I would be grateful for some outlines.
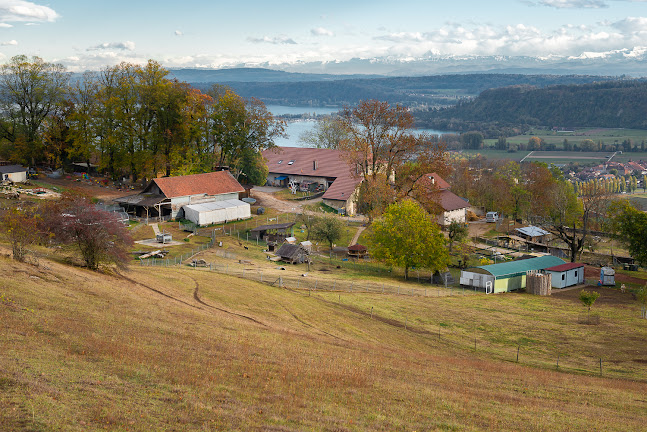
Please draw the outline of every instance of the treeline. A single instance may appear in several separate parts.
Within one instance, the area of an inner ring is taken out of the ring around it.
[[[263,182],[266,175],[266,167],[259,152],[273,144],[273,138],[284,133],[282,123],[275,120],[259,100],[242,98],[224,86],[213,86],[204,92],[176,80],[168,79],[169,72],[153,60],[142,66],[124,63],[95,72],[89,72],[72,81],[62,66],[45,62],[41,59],[18,56],[0,68],[0,157],[13,162],[29,165],[47,164],[54,168],[64,167],[72,162],[98,163],[101,170],[113,178],[130,177],[132,181],[162,175],[197,173],[210,171],[219,166],[228,166],[235,176],[245,176],[250,182]]]
[[[462,102],[451,108],[416,113],[418,124],[428,127],[458,131],[500,129],[502,135],[506,135],[506,129],[531,126],[568,127],[595,127],[647,129],[647,82],[643,80],[616,80],[612,81],[574,85],[557,85],[541,88],[525,85],[518,85],[502,88],[486,90],[473,100]]]
[[[412,107],[421,106],[451,106],[464,99],[471,98],[488,89],[517,85],[526,85],[540,87],[558,84],[579,84],[616,79],[611,77],[572,75],[565,76],[549,75],[493,74],[467,74],[463,75],[446,75],[415,77],[372,78],[301,82],[224,82],[243,97],[256,97],[269,104],[312,106],[320,106],[333,105],[338,106],[349,105],[354,106],[362,100],[372,99],[384,101],[390,104],[401,104]],[[207,89],[211,83],[199,82],[191,82],[196,88]]]

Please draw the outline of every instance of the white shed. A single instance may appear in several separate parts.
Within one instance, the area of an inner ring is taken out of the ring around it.
[[[237,220],[246,219],[251,218],[251,210],[249,204],[236,199],[232,199],[198,204],[186,205],[182,207],[184,212],[184,217],[199,226],[203,226]]]
[[[584,264],[580,263],[566,263],[557,266],[546,268],[544,272],[552,274],[552,280],[551,282],[552,288],[565,288],[571,286],[580,285],[584,283]]]
[[[27,181],[27,169],[19,165],[8,165],[4,166],[0,166],[0,181],[4,181],[7,180],[16,183],[21,183]]]

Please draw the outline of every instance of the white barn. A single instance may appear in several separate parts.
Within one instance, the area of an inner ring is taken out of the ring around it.
[[[239,200],[236,199],[232,200],[227,200],[188,205],[183,206],[184,218],[191,221],[197,225],[202,226],[238,220],[247,219],[251,217],[251,210],[249,204]]]

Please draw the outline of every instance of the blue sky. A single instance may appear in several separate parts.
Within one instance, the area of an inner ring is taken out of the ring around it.
[[[546,57],[594,57],[621,50],[629,57],[647,52],[647,0],[526,0],[474,1],[469,0],[441,1],[378,0],[366,1],[266,1],[250,0],[243,2],[222,1],[114,0],[109,1],[77,0],[44,1],[0,0],[0,63],[18,54],[37,55],[48,61],[63,63],[71,71],[94,69],[124,61],[141,63],[152,57],[167,67],[223,67],[241,64],[258,65],[318,61],[344,61],[353,58],[386,58],[411,59],[430,54],[445,56],[492,55]]]

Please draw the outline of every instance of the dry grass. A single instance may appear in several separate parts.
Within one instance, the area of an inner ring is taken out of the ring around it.
[[[341,306],[331,299],[270,287],[218,274],[184,269],[135,268],[124,274],[103,275],[43,260],[39,268],[0,257],[0,408],[0,430],[133,431],[172,430],[383,430],[638,430],[644,427],[647,411],[644,382],[564,373],[492,359],[489,354],[473,353],[459,346],[440,342],[427,332],[406,330],[390,320],[373,319],[359,309],[380,302],[380,315],[398,322],[406,314],[420,313],[416,327],[423,330],[442,314],[443,321],[516,324],[540,313],[536,308],[555,309],[536,328],[549,325],[554,336],[571,325],[567,318],[553,323],[547,320],[575,307],[552,299],[515,306],[511,296],[482,297],[474,306],[459,298],[421,299],[387,296],[345,295]],[[615,319],[625,313],[621,310],[608,314],[619,330],[611,335],[617,339],[642,323]],[[620,344],[601,337],[591,343]]]

